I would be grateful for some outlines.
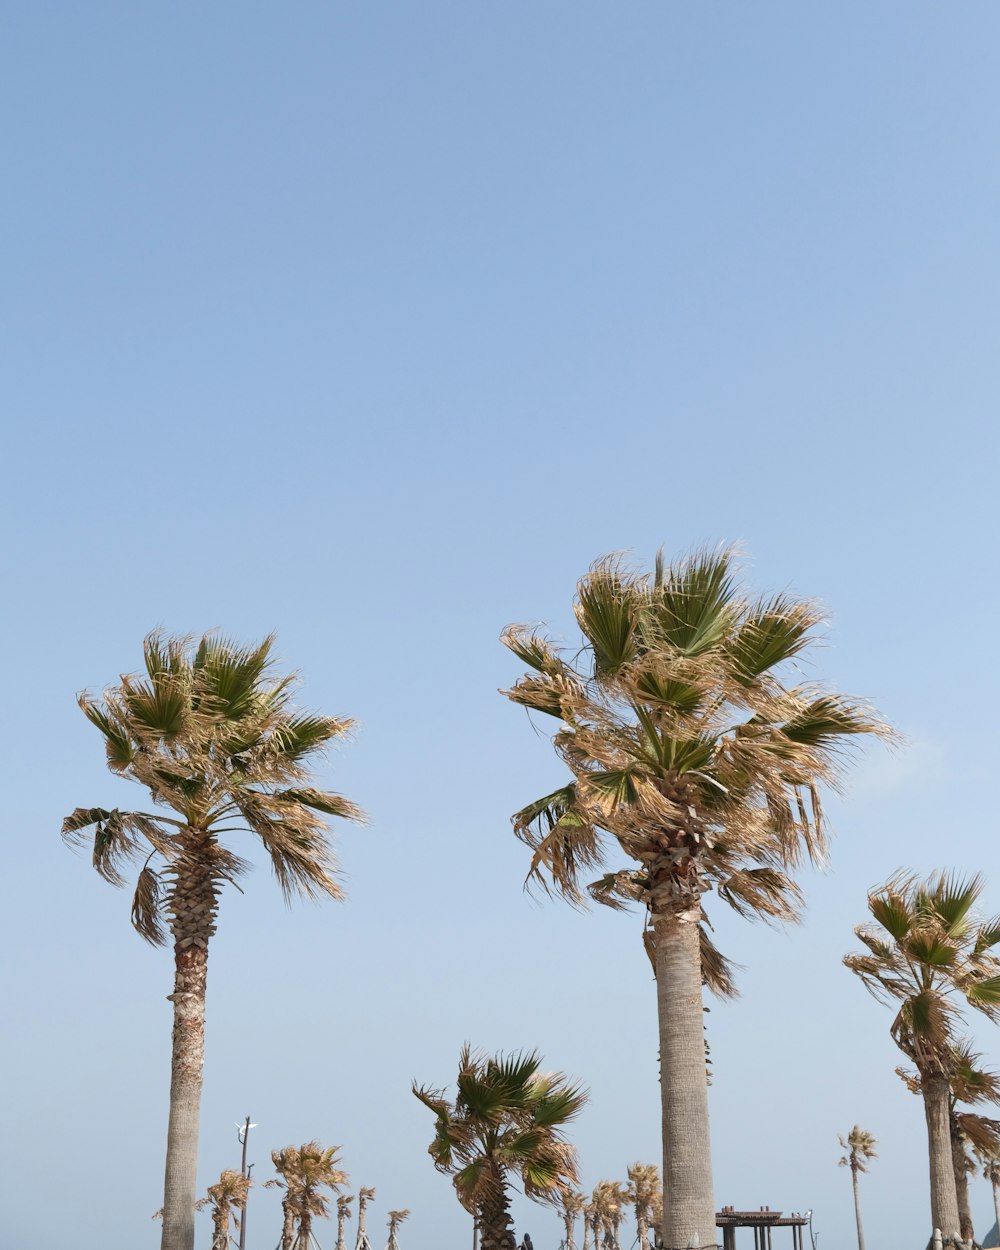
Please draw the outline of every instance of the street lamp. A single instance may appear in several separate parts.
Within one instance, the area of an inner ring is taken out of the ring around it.
[[[242,1124],[237,1123],[238,1139],[242,1147],[241,1174],[245,1177],[249,1177],[253,1164],[248,1169],[247,1160],[247,1152],[249,1131],[259,1126],[255,1123],[252,1123],[249,1114]],[[245,1250],[246,1221],[249,1192],[249,1186],[248,1189],[240,1222],[239,1250]]]

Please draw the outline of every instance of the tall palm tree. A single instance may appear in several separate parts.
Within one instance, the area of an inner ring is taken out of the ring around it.
[[[272,674],[272,638],[249,648],[210,634],[196,642],[153,634],[144,643],[145,674],[125,676],[99,700],[83,693],[78,700],[84,713],[103,735],[109,769],[149,790],[156,812],[79,807],[63,823],[63,836],[73,844],[92,838],[94,867],[112,885],[122,886],[129,863],[140,864],[132,906],[132,922],[141,935],[154,946],[173,941],[175,966],[170,1102],[165,1175],[162,1250],[193,1250],[195,1182],[204,1048],[204,1015],[209,942],[215,931],[220,890],[247,870],[248,863],[223,843],[224,834],[248,830],[260,837],[284,896],[342,897],[326,832],[326,816],[360,820],[361,810],[338,794],[317,790],[310,783],[311,758],[352,727],[348,720],[297,712],[291,704],[293,679]]]
[[[372,1250],[371,1243],[366,1231],[366,1209],[369,1202],[374,1199],[376,1192],[375,1187],[363,1187],[359,1188],[358,1201],[358,1218],[357,1237],[355,1250]]]
[[[567,1187],[559,1196],[560,1214],[564,1224],[565,1236],[565,1250],[576,1250],[575,1241],[575,1230],[576,1218],[584,1209],[586,1202],[586,1196],[582,1193]]]
[[[876,1147],[877,1141],[871,1133],[856,1124],[846,1138],[838,1136],[840,1147],[849,1153],[839,1159],[839,1166],[851,1168],[859,1250],[865,1250],[865,1246],[859,1200],[858,1174],[867,1173],[869,1160],[877,1157]]]
[[[198,1201],[194,1206],[199,1210],[206,1206],[210,1206],[213,1225],[213,1238],[211,1250],[230,1250],[230,1224],[234,1211],[244,1211],[251,1182],[249,1177],[235,1170],[224,1170],[221,1174],[218,1182],[208,1188],[206,1197]]]
[[[564,1137],[563,1128],[580,1112],[588,1096],[561,1074],[542,1074],[537,1052],[491,1057],[465,1046],[460,1054],[456,1101],[449,1101],[444,1091],[413,1085],[414,1095],[436,1115],[436,1130],[429,1152],[438,1170],[451,1176],[461,1206],[477,1216],[481,1250],[515,1250],[516,1242],[511,1226],[509,1184],[517,1176],[527,1197],[537,1201],[558,1203],[564,1190],[578,1181],[575,1153]]]
[[[324,1190],[339,1190],[348,1180],[347,1174],[337,1166],[340,1147],[323,1147],[314,1140],[297,1147],[291,1146],[272,1152],[272,1161],[282,1180],[297,1227],[297,1236],[292,1244],[302,1250],[308,1250],[312,1242],[312,1225],[314,1217],[329,1218],[329,1200]]]
[[[957,1068],[955,1029],[965,1003],[994,1020],[1000,1013],[1000,962],[992,952],[1000,939],[1000,920],[978,923],[973,912],[984,886],[981,877],[960,878],[940,871],[925,882],[909,874],[898,874],[868,896],[868,908],[875,922],[859,926],[855,931],[867,953],[847,955],[844,961],[879,1001],[898,1007],[890,1031],[896,1044],[916,1067],[927,1120],[932,1228],[941,1230],[945,1245],[962,1243],[951,1133],[951,1083]]]
[[[617,557],[600,560],[579,584],[574,610],[585,641],[569,658],[546,638],[521,626],[509,627],[502,640],[532,671],[506,693],[513,701],[561,721],[553,744],[572,775],[568,783],[523,808],[513,819],[515,831],[533,851],[528,878],[580,905],[584,900],[581,876],[603,865],[610,848],[632,862],[589,886],[593,898],[619,908],[635,901],[646,909],[656,976],[660,1036],[665,1245],[713,1244],[715,1227],[702,1003],[702,979],[721,992],[733,991],[728,965],[708,940],[704,925],[704,896],[712,890],[744,916],[776,921],[795,919],[802,899],[788,872],[805,857],[823,859],[825,840],[818,786],[836,782],[845,742],[886,729],[867,707],[840,695],[786,682],[782,667],[807,647],[821,618],[815,606],[781,595],[768,599],[753,598],[738,584],[732,550],[700,553],[667,568],[659,557],[652,577],[629,571]]]
[[[653,1216],[654,1204],[658,1195],[663,1193],[659,1170],[655,1165],[636,1162],[627,1168],[628,1183],[627,1198],[632,1205],[635,1215],[639,1250],[648,1250],[648,1229]]]
[[[353,1201],[353,1195],[343,1195],[337,1198],[337,1212],[338,1226],[336,1250],[347,1250],[344,1234],[345,1223],[351,1216],[350,1206]]]
[[[387,1243],[386,1250],[399,1250],[397,1235],[398,1226],[410,1216],[410,1212],[407,1208],[400,1210],[390,1210],[388,1223],[389,1229],[389,1235]]]

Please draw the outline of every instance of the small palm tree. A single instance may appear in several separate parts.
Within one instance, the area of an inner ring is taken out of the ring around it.
[[[839,1159],[839,1166],[851,1168],[859,1250],[865,1250],[865,1246],[860,1208],[858,1180],[858,1175],[867,1172],[868,1161],[877,1157],[876,1147],[877,1141],[871,1133],[855,1124],[846,1139],[840,1135],[838,1139],[842,1149],[849,1153]]]
[[[141,864],[132,905],[132,922],[140,934],[155,946],[174,941],[173,1046],[161,1250],[193,1250],[197,1152],[204,1049],[205,992],[210,938],[215,933],[220,890],[247,870],[247,862],[224,844],[224,834],[249,830],[260,838],[285,896],[342,897],[326,832],[326,816],[361,819],[360,809],[339,795],[311,788],[309,769],[312,756],[351,728],[351,721],[297,712],[291,705],[292,678],[272,676],[272,638],[248,648],[208,634],[197,643],[153,634],[144,643],[145,675],[124,677],[98,701],[85,692],[78,700],[85,715],[102,732],[110,771],[146,787],[159,811],[125,811],[95,807],[77,808],[63,823],[63,836],[73,844],[92,837],[94,867],[112,885],[122,886],[129,863]]]
[[[397,1235],[398,1225],[407,1219],[411,1212],[407,1209],[400,1210],[390,1210],[388,1223],[389,1233],[386,1250],[399,1250]]]
[[[366,1208],[369,1202],[374,1199],[376,1192],[375,1187],[361,1187],[358,1196],[358,1218],[357,1237],[355,1250],[372,1250],[371,1243],[366,1231]]]
[[[632,1204],[635,1215],[639,1250],[648,1250],[648,1230],[653,1217],[654,1205],[658,1196],[662,1194],[662,1187],[659,1170],[655,1165],[636,1162],[627,1168],[628,1183],[627,1200]]]
[[[667,1246],[711,1245],[716,1235],[709,1127],[702,999],[703,980],[722,992],[732,992],[730,969],[705,932],[704,900],[712,890],[743,916],[778,921],[796,918],[802,898],[789,873],[804,857],[823,858],[825,841],[818,786],[836,782],[847,741],[887,730],[868,708],[847,698],[786,681],[781,669],[807,647],[822,616],[813,605],[786,597],[754,598],[738,585],[732,550],[701,553],[668,568],[659,557],[652,577],[629,571],[617,557],[600,560],[578,586],[575,610],[585,643],[569,657],[538,633],[511,626],[502,640],[532,670],[506,693],[513,701],[561,721],[552,743],[572,777],[513,816],[515,832],[533,851],[528,878],[580,905],[587,874],[604,864],[610,848],[630,862],[589,885],[591,896],[615,908],[637,903],[646,910],[656,977],[660,1038],[664,1184],[669,1194],[662,1237]]]
[[[899,874],[869,895],[868,906],[875,923],[859,926],[855,931],[867,953],[847,955],[844,961],[879,1001],[899,1007],[889,1030],[897,1045],[916,1066],[927,1119],[931,1182],[931,1227],[941,1230],[945,1244],[963,1241],[952,1146],[951,1085],[958,1064],[955,1030],[964,1002],[994,1020],[1000,1013],[1000,962],[992,952],[1000,939],[1000,919],[979,924],[972,913],[984,887],[980,876],[962,879],[941,872],[923,882],[908,874]]]
[[[298,1147],[290,1146],[272,1153],[272,1161],[282,1179],[292,1214],[297,1225],[297,1234],[292,1244],[300,1250],[309,1250],[312,1243],[312,1222],[315,1217],[329,1218],[329,1199],[323,1190],[339,1190],[348,1180],[347,1174],[337,1166],[339,1147],[324,1148],[315,1140]],[[285,1250],[283,1234],[282,1250]]]
[[[234,1211],[240,1212],[245,1209],[248,1193],[251,1183],[250,1178],[237,1171],[224,1170],[221,1174],[218,1182],[208,1188],[207,1196],[196,1203],[196,1210],[210,1205],[213,1225],[213,1238],[211,1250],[229,1250],[230,1240],[230,1223]]]
[[[414,1094],[436,1117],[436,1133],[429,1150],[437,1170],[451,1176],[461,1205],[477,1217],[481,1250],[516,1250],[516,1241],[511,1226],[509,1183],[517,1176],[527,1197],[537,1201],[558,1203],[564,1190],[577,1181],[576,1154],[563,1137],[563,1128],[580,1112],[588,1096],[561,1074],[542,1074],[537,1053],[490,1057],[465,1046],[460,1054],[456,1101],[450,1101],[443,1091],[413,1085]]]
[[[592,1201],[600,1216],[600,1222],[603,1235],[603,1246],[608,1250],[620,1250],[619,1231],[624,1215],[624,1209],[628,1201],[627,1191],[620,1183],[602,1179],[595,1188],[592,1195]]]
[[[565,1250],[576,1250],[575,1239],[575,1230],[576,1218],[584,1209],[586,1202],[586,1198],[584,1194],[567,1187],[560,1195],[559,1201],[560,1213],[564,1224],[565,1236]]]
[[[345,1222],[350,1218],[351,1214],[350,1206],[353,1201],[353,1195],[343,1195],[337,1198],[337,1212],[338,1226],[336,1250],[347,1250],[344,1235]]]

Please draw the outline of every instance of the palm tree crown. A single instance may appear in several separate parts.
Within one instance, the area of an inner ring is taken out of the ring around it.
[[[840,1147],[849,1153],[838,1160],[839,1166],[850,1167],[853,1172],[866,1173],[868,1161],[877,1157],[876,1147],[877,1141],[871,1133],[855,1125],[846,1138],[838,1136]]]
[[[508,1180],[517,1176],[528,1198],[557,1203],[563,1191],[577,1180],[575,1153],[564,1137],[563,1128],[580,1112],[588,1096],[561,1074],[542,1074],[537,1053],[490,1057],[465,1046],[460,1055],[456,1098],[453,1103],[442,1091],[414,1085],[413,1092],[436,1116],[436,1132],[429,1151],[437,1170],[452,1176],[458,1198],[465,1209],[479,1217],[483,1250],[514,1245],[509,1229]]]
[[[338,1191],[348,1180],[348,1174],[337,1166],[340,1147],[323,1147],[314,1140],[297,1147],[289,1146],[272,1153],[272,1161],[285,1186],[288,1208],[298,1224],[300,1244],[307,1250],[310,1243],[312,1221],[314,1217],[329,1218],[330,1211],[329,1198],[325,1190]]]
[[[76,843],[93,831],[93,865],[113,885],[123,885],[126,864],[144,861],[134,895],[132,916],[135,927],[151,943],[164,944],[167,927],[183,945],[203,945],[214,928],[213,918],[219,889],[245,872],[246,862],[222,844],[219,835],[248,828],[261,839],[284,895],[342,897],[324,824],[327,815],[362,820],[361,809],[341,796],[308,785],[310,760],[327,745],[351,730],[351,720],[298,712],[291,706],[292,678],[271,676],[273,638],[251,648],[209,634],[197,642],[151,635],[144,641],[145,676],[126,676],[99,701],[84,693],[78,699],[83,712],[104,736],[109,769],[146,787],[157,806],[174,813],[78,808],[63,822],[63,836]]]

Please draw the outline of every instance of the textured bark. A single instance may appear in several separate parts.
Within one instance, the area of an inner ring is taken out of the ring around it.
[[[496,1197],[479,1205],[478,1224],[480,1231],[480,1250],[516,1250],[516,1237],[510,1226],[512,1222],[506,1188],[502,1185]]]
[[[174,1013],[170,1099],[165,1176],[161,1250],[194,1250],[194,1212],[204,1045],[205,1000],[208,952],[206,944],[177,945],[175,949],[175,985],[171,998]]]
[[[281,1242],[281,1250],[292,1250],[295,1238],[295,1215],[290,1196],[286,1195],[282,1202],[283,1220]]]
[[[956,1191],[962,1240],[975,1244],[974,1229],[970,1207],[967,1162],[964,1146],[953,1120],[951,1130],[952,1159],[955,1177]]]
[[[312,1235],[311,1231],[312,1221],[312,1215],[308,1210],[303,1209],[300,1215],[298,1237],[298,1243],[302,1250],[308,1250],[312,1243]]]
[[[944,1242],[960,1240],[961,1234],[957,1195],[955,1170],[953,1165],[950,1123],[949,1088],[947,1077],[941,1075],[922,1075],[922,1086],[928,1137],[932,1229],[940,1229]]]
[[[998,1237],[1000,1237],[1000,1199],[998,1199],[998,1184],[992,1183],[993,1198],[995,1214],[996,1224],[998,1232]]]
[[[647,1232],[648,1226],[647,1219],[645,1213],[640,1210],[637,1214],[637,1234],[639,1250],[647,1250],[648,1244]]]
[[[696,904],[680,912],[661,913],[653,918],[660,1044],[664,1203],[662,1235],[665,1250],[683,1250],[693,1243],[703,1248],[715,1246],[715,1213],[712,1174],[699,934],[700,907]]]
[[[860,1207],[858,1179],[858,1170],[856,1166],[851,1166],[852,1177],[858,1241],[859,1250],[865,1250],[865,1246]]]
[[[574,1235],[575,1221],[575,1217],[565,1212],[563,1216],[565,1231],[565,1250],[575,1250],[575,1240]]]

